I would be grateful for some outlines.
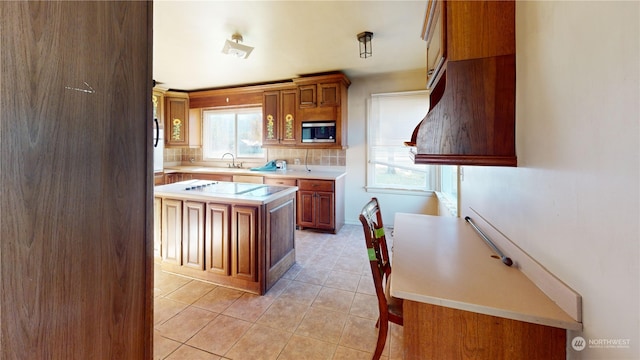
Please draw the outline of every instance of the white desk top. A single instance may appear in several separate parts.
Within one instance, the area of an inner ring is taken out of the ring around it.
[[[391,294],[396,297],[431,304],[554,327],[578,330],[582,328],[581,324],[570,317],[517,268],[504,265],[499,258],[492,258],[494,254],[490,248],[468,223],[458,218],[399,213],[395,216],[392,261],[392,281]]]

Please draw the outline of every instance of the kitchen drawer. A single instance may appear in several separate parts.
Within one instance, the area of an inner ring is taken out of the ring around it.
[[[319,180],[299,179],[298,184],[299,190],[314,191],[321,191],[334,192],[334,181],[328,180]]]
[[[264,184],[273,185],[292,186],[296,186],[297,184],[297,180],[295,179],[284,178],[264,177]]]
[[[233,180],[233,176],[231,175],[215,174],[195,174],[194,173],[193,178],[201,180],[223,181],[228,182],[232,182]]]
[[[262,184],[263,182],[263,178],[262,176],[242,175],[233,175],[233,182],[250,183],[255,183]]]

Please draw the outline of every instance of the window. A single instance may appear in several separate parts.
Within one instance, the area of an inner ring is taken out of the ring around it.
[[[249,108],[245,109],[203,110],[203,158],[210,160],[214,159],[219,160],[226,153],[232,153],[236,159],[261,159],[265,157],[262,147],[262,112],[261,108]]]
[[[367,189],[383,189],[421,191],[431,191],[435,189],[437,177],[437,167],[428,165],[415,165],[409,155],[409,149],[402,144],[408,140],[418,123],[427,113],[429,105],[428,91],[414,91],[410,92],[379,94],[373,94],[369,102],[369,110],[367,122],[368,134]]]

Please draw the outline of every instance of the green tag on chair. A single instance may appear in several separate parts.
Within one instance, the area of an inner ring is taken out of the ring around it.
[[[367,248],[368,252],[368,256],[370,261],[377,261],[377,259],[374,248]]]
[[[374,234],[377,239],[378,239],[385,235],[385,233],[384,228],[377,228],[374,230]]]

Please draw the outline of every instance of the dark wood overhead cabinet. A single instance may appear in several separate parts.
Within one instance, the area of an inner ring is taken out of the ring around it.
[[[428,4],[422,35],[427,44],[427,86],[430,90],[430,110],[414,131],[408,145],[412,147],[411,152],[415,163],[428,164],[517,166],[515,147],[515,1],[452,1],[430,0]]]

